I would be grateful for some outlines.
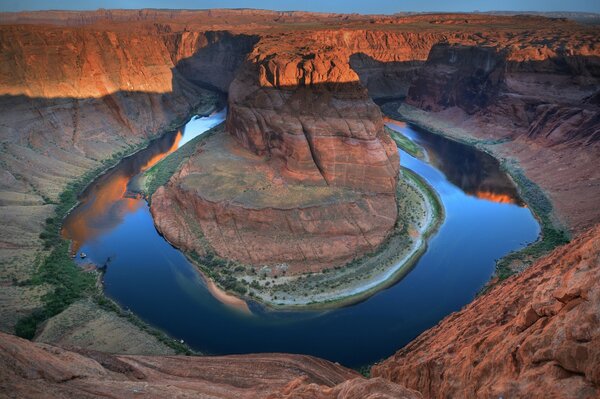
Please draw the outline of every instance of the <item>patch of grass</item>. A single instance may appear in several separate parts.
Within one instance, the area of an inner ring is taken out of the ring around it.
[[[401,133],[389,128],[386,125],[385,129],[391,137],[396,143],[398,147],[412,156],[419,159],[424,159],[424,153],[423,148],[405,136]]]
[[[155,337],[158,341],[175,350],[177,354],[191,355],[194,354],[186,344],[169,337],[167,334],[159,330],[148,325],[131,312],[123,310],[119,305],[99,292],[93,297],[98,306],[102,309],[116,313],[118,316],[126,318],[129,322],[137,327],[141,330]]]
[[[78,197],[92,181],[115,165],[122,159],[147,146],[151,139],[147,139],[135,145],[130,145],[106,159],[100,161],[100,165],[96,168],[87,172],[67,185],[56,202],[44,197],[45,202],[55,205],[54,216],[47,218],[44,228],[39,237],[43,240],[44,248],[50,252],[30,279],[19,283],[19,285],[51,285],[50,291],[42,297],[43,306],[17,321],[15,328],[15,335],[31,340],[35,335],[40,324],[63,311],[70,305],[78,300],[93,294],[99,306],[123,315],[123,311],[115,304],[96,290],[96,274],[82,271],[69,256],[69,242],[63,239],[60,234],[63,220],[78,202]],[[179,353],[190,353],[189,348],[185,345],[170,339],[163,333],[150,327],[133,315],[129,315],[128,320],[143,330],[150,333]],[[193,113],[207,115],[215,109],[215,104],[221,101],[219,95],[207,91]],[[171,131],[180,127],[189,117],[185,117],[173,121],[164,131]]]
[[[68,244],[65,240],[56,245],[44,262],[28,283],[29,285],[49,284],[54,287],[42,297],[43,307],[18,321],[15,328],[16,335],[28,339],[32,339],[41,323],[65,310],[68,306],[85,295],[93,292],[96,279],[94,274],[81,271],[77,266],[68,256]]]
[[[233,275],[233,273],[241,269],[246,270],[246,267],[236,262],[223,259],[212,253],[202,256],[195,252],[191,252],[189,255],[197,266],[201,269],[201,271],[217,284],[218,286],[226,291],[230,291],[243,296],[247,294],[248,290],[247,285]]]
[[[414,172],[406,168],[402,168],[402,172],[405,177],[409,179],[420,188],[420,190],[428,196],[428,201],[432,206],[432,208],[434,219],[438,221],[432,225],[424,234],[425,237],[429,237],[439,226],[444,218],[444,208],[441,200],[437,192],[418,175]]]
[[[193,155],[198,144],[212,135],[217,132],[222,131],[224,124],[222,123],[200,135],[184,145],[179,149],[166,157],[144,173],[144,181],[142,189],[149,202],[151,197],[158,188],[166,184],[171,177],[179,168],[183,162]]]
[[[15,334],[26,339],[32,339],[41,323],[65,310],[71,304],[87,295],[93,293],[95,289],[95,275],[81,270],[69,256],[69,243],[61,237],[60,230],[63,220],[78,201],[78,196],[87,186],[92,181],[109,166],[115,164],[125,153],[118,152],[104,162],[96,169],[86,173],[78,179],[68,184],[55,203],[54,216],[47,218],[44,228],[40,236],[44,243],[44,249],[51,251],[30,279],[20,284],[25,285],[42,285],[47,284],[53,287],[42,299],[43,307],[18,320],[15,327]],[[132,146],[128,150],[135,150]]]
[[[77,205],[79,194],[84,191],[87,186],[108,168],[114,165],[127,154],[134,152],[138,149],[144,147],[147,143],[147,141],[137,146],[131,146],[125,151],[115,153],[111,158],[102,161],[102,165],[93,170],[89,171],[77,179],[69,183],[59,196],[58,201],[49,201],[55,205],[54,216],[46,219],[44,229],[39,236],[44,242],[45,249],[50,249],[58,245],[63,241],[60,235],[60,231],[63,220],[73,207]]]
[[[540,223],[541,233],[539,240],[526,247],[508,254],[496,263],[496,277],[501,281],[514,274],[520,269],[531,264],[538,258],[548,253],[558,246],[568,243],[570,238],[569,233],[555,220],[552,203],[541,188],[526,177],[515,161],[499,159],[503,170],[510,175],[517,187],[520,195],[530,208]],[[496,140],[480,140],[472,138],[465,132],[437,120],[432,119],[427,112],[404,103],[390,102],[382,106],[382,111],[389,116],[407,121],[441,136],[474,146],[480,150],[484,151],[498,159],[494,152],[490,150],[491,146],[501,144],[509,140],[508,138]],[[492,287],[488,286],[482,292]],[[515,267],[520,263],[521,267]]]
[[[553,216],[553,207],[551,202],[540,187],[526,177],[524,173],[515,165],[509,162],[504,162],[502,165],[503,169],[510,175],[517,185],[521,196],[529,206],[540,222],[541,230],[541,236],[539,240],[532,244],[520,250],[512,252],[498,261],[496,265],[496,274],[500,282],[515,273],[513,265],[518,262],[528,265],[538,258],[548,253],[558,246],[563,245],[569,242],[570,237],[567,231],[556,223]]]

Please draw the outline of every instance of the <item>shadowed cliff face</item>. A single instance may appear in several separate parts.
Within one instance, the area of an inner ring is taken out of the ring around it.
[[[269,156],[289,180],[307,179],[314,187],[364,188],[391,200],[389,178],[394,175],[392,147],[379,134],[380,118],[361,85],[368,87],[371,97],[398,97],[413,92],[415,104],[438,109],[440,117],[488,140],[507,139],[500,156],[516,158],[534,180],[550,192],[559,209],[570,215],[569,222],[579,230],[598,221],[598,61],[599,37],[597,29],[544,18],[450,15],[374,17],[240,11],[107,11],[88,13],[51,13],[46,16],[17,15],[1,19],[61,25],[53,27],[2,25],[0,29],[0,138],[2,142],[0,216],[5,226],[0,231],[1,275],[2,330],[13,332],[15,319],[42,305],[31,287],[15,284],[31,277],[43,244],[38,237],[45,218],[53,215],[53,201],[67,184],[118,152],[127,151],[166,128],[173,120],[182,120],[194,107],[214,101],[197,84],[225,90],[231,83],[231,114],[227,125],[248,157]],[[563,396],[598,396],[597,289],[597,233],[592,233],[482,297],[460,314],[452,316],[377,369],[375,373],[419,389],[431,396],[492,394],[565,392]],[[108,359],[97,361],[53,348],[11,374],[15,358],[28,360],[38,349],[8,336],[0,381],[12,393],[21,390],[41,396],[67,389],[79,398],[84,385],[101,379],[101,392],[119,389],[117,395],[130,395],[140,374],[134,371],[103,381],[123,364]],[[319,387],[292,381],[279,396],[339,396],[351,390],[352,381],[331,388],[346,378],[312,379]],[[359,381],[361,397],[382,383],[391,397],[401,397],[397,387],[381,380]],[[157,397],[183,385],[179,373],[155,390]],[[225,390],[223,373],[204,386],[211,395]],[[192,364],[179,359],[165,368],[195,370]],[[137,364],[158,364],[162,360],[141,358],[120,360]],[[250,356],[251,369],[241,368],[244,377],[257,371],[260,362]],[[251,380],[249,398],[264,387]],[[78,370],[63,373],[64,358]],[[358,177],[360,170],[376,172],[368,178]],[[304,125],[320,126],[319,130],[304,129]],[[224,214],[231,220],[237,216],[234,211]],[[354,157],[351,164],[345,158],[346,151]],[[458,86],[453,78],[466,75]],[[272,221],[257,218],[263,227]],[[202,359],[207,368],[216,366]]]
[[[493,47],[481,47],[442,44],[433,46],[424,67],[420,69],[416,78],[411,84],[408,94],[408,102],[420,108],[427,110],[440,110],[448,107],[459,106],[470,114],[487,106],[497,95],[504,81],[505,61],[505,54]]]
[[[230,85],[226,131],[237,140],[214,139],[182,166],[164,189],[159,189],[152,198],[152,211],[157,226],[169,241],[189,251],[204,254],[208,252],[198,234],[187,234],[195,229],[191,220],[197,222],[212,251],[222,257],[257,266],[285,264],[287,272],[293,274],[341,265],[376,249],[390,234],[397,216],[397,207],[394,200],[399,167],[399,157],[395,144],[384,131],[381,113],[369,97],[345,58],[334,52],[304,52],[296,47],[281,53],[259,51],[263,42],[259,42]],[[222,189],[217,194],[208,181],[221,185]],[[219,164],[211,175],[210,164]],[[220,154],[221,160],[211,160],[216,154]],[[256,191],[255,197],[245,194]]]
[[[383,133],[383,122],[379,109],[370,99],[346,60],[327,54],[311,54],[280,56],[259,54],[240,71],[230,88],[227,130],[236,137],[243,146],[257,154],[280,158],[290,176],[309,183],[348,187],[370,192],[394,193],[399,165],[398,156],[393,141]]]

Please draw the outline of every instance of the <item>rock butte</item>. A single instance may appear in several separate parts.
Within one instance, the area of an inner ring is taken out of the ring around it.
[[[384,131],[381,114],[346,61],[309,52],[305,54],[262,54],[255,50],[239,70],[229,88],[229,103],[226,130],[236,141],[220,138],[224,142],[212,143],[191,157],[164,188],[159,188],[152,198],[152,212],[157,227],[174,245],[204,255],[207,249],[189,224],[198,224],[210,248],[222,257],[257,266],[286,263],[288,273],[298,273],[342,264],[377,248],[393,228],[397,215],[395,192],[400,160],[395,144]]]
[[[474,138],[491,144],[496,155],[517,162],[528,176],[548,193],[561,220],[577,235],[596,225],[600,219],[599,116],[600,37],[598,28],[566,20],[527,16],[463,15],[370,16],[239,10],[175,11],[162,10],[0,14],[0,134],[1,146],[0,213],[4,227],[0,230],[1,330],[12,332],[17,319],[39,307],[46,288],[16,284],[31,277],[43,248],[39,237],[45,219],[53,214],[54,202],[68,182],[101,165],[101,161],[130,150],[188,116],[193,109],[210,110],[216,99],[205,88],[229,91],[230,114],[226,125],[237,152],[245,161],[260,160],[263,173],[274,182],[305,182],[315,190],[345,190],[356,193],[348,208],[361,201],[387,208],[396,163],[380,133],[381,115],[369,98],[405,97],[411,114],[436,121],[457,138]],[[335,377],[296,379],[316,361],[287,355],[277,359],[278,368],[293,363],[294,371],[258,392],[237,387],[240,396],[313,397],[360,397],[383,392],[390,397],[419,397],[395,383],[417,390],[425,397],[529,396],[594,397],[599,396],[599,232],[597,226],[482,296],[458,314],[451,315],[372,371],[380,378],[365,380],[322,360],[319,373]],[[187,370],[200,366],[198,358],[175,359],[190,365],[173,370],[172,357],[117,357],[129,368],[108,355],[83,355],[2,335],[0,386],[4,393],[47,396],[48,391],[73,395],[132,392],[141,368],[147,381],[166,381],[155,395],[184,387],[221,396],[228,381],[250,373],[236,362],[228,363],[227,372],[196,385]],[[124,320],[102,315],[111,338],[89,340],[89,346],[115,352],[134,348],[141,353],[166,353],[153,337]],[[77,331],[95,332],[85,317],[66,324],[60,314],[46,326],[63,323],[64,334],[56,338],[63,346],[81,342]],[[368,221],[375,242],[386,235],[386,226]],[[167,191],[173,199],[188,194],[176,189],[177,175]],[[77,302],[62,313],[83,309],[105,312]],[[336,248],[336,263],[350,254],[342,245]],[[330,261],[317,253],[315,260],[325,266]],[[264,221],[271,223],[280,216],[266,214]],[[327,207],[321,207],[319,219],[328,217]],[[237,217],[249,211],[236,204]],[[337,150],[348,151],[349,163]]]

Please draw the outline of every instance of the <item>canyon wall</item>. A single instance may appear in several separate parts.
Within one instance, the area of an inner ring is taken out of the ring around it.
[[[444,132],[457,139],[477,143],[509,165],[517,165],[550,196],[561,223],[574,232],[580,232],[596,224],[600,218],[600,211],[593,200],[600,195],[600,174],[593,163],[600,153],[600,107],[596,99],[600,90],[600,46],[598,35],[587,36],[583,33],[579,37],[558,36],[542,45],[517,46],[506,40],[489,47],[442,44],[434,46],[427,60],[419,70],[409,88],[406,103],[428,113],[421,113],[404,107],[404,116],[418,123]],[[526,36],[527,41],[534,39]]]
[[[0,235],[1,280],[5,286],[0,297],[0,305],[3,315],[0,325],[1,330],[13,332],[16,321],[41,306],[42,296],[50,287],[33,286],[21,284],[33,275],[45,256],[40,235],[44,228],[46,218],[52,217],[56,202],[68,183],[91,171],[101,168],[106,160],[124,155],[138,148],[151,138],[183,122],[193,110],[203,113],[211,112],[221,100],[219,96],[202,88],[185,76],[200,74],[209,86],[226,85],[239,61],[225,51],[222,58],[211,61],[222,65],[223,74],[213,80],[204,65],[196,63],[186,64],[186,60],[207,47],[243,49],[234,35],[196,33],[192,41],[184,32],[173,32],[163,27],[149,26],[138,31],[52,27],[0,25],[0,139],[2,143],[0,183],[0,215],[5,223]],[[245,35],[239,42],[248,42]]]
[[[268,37],[260,40],[239,70],[229,88],[228,113],[225,129],[237,142],[214,138],[183,165],[166,187],[158,190],[152,198],[152,211],[156,226],[171,243],[199,254],[214,252],[220,257],[259,267],[283,264],[287,273],[301,273],[341,265],[376,249],[390,234],[397,216],[395,200],[399,161],[396,145],[384,131],[382,116],[349,64],[344,52],[331,51],[326,47],[303,48],[295,36],[285,45]],[[217,194],[208,182],[222,186]]]
[[[259,155],[266,155],[281,159],[290,177],[297,178],[307,183],[347,187],[369,192],[394,193],[398,171],[398,155],[393,142],[383,131],[383,121],[379,109],[370,99],[345,59],[334,54],[308,52],[287,54],[267,53],[251,54],[252,58],[240,72],[230,87],[227,129],[243,146]]]
[[[273,354],[214,357],[143,356],[115,355],[81,349],[69,350],[42,344],[36,344],[0,332],[0,393],[22,397],[45,397],[49,395],[67,397],[123,396],[130,392],[145,393],[158,396],[174,396],[180,394],[204,394],[212,397],[287,398],[443,398],[450,397],[473,398],[521,397],[536,398],[596,398],[600,393],[600,321],[598,317],[600,297],[597,281],[600,277],[600,226],[585,233],[541,259],[520,275],[512,277],[479,297],[464,309],[447,317],[435,327],[425,332],[396,354],[373,367],[369,379],[362,378],[357,373],[326,361],[306,356]]]
[[[232,114],[227,124],[238,141],[226,153],[260,162],[275,194],[304,179],[316,190],[339,190],[345,194],[366,188],[380,198],[393,198],[389,184],[394,162],[385,137],[379,136],[380,116],[365,96],[364,85],[371,97],[404,97],[414,106],[431,107],[423,121],[439,120],[459,139],[476,139],[499,157],[519,162],[529,177],[543,187],[572,230],[578,232],[600,221],[598,160],[598,29],[554,19],[463,15],[430,15],[379,17],[321,15],[309,31],[305,23],[315,18],[303,13],[127,11],[2,16],[0,30],[0,134],[1,146],[0,214],[4,224],[0,236],[2,330],[12,332],[17,319],[41,306],[41,297],[49,288],[20,284],[29,279],[45,255],[39,235],[65,185],[115,154],[127,152],[187,115],[196,106],[208,112],[216,99],[198,86],[231,87]],[[512,278],[427,333],[373,372],[433,396],[532,392],[539,396],[558,390],[568,396],[592,397],[598,394],[597,260],[597,231],[556,252],[519,277]],[[52,374],[56,361],[42,356],[37,364],[51,364],[50,370],[38,372],[20,388],[32,388],[34,383],[62,381],[58,388],[93,380]],[[285,392],[324,397],[346,391],[339,379],[318,386],[290,384]],[[388,222],[359,221],[351,227],[357,238],[363,223],[384,232],[394,215],[381,212]],[[306,214],[294,209],[302,229],[326,231],[322,225],[305,223]],[[347,201],[349,208],[391,209],[385,204]],[[115,350],[122,350],[121,328],[111,328]],[[217,210],[229,219],[215,219],[214,226],[236,219],[235,211]],[[304,132],[303,120],[323,129]],[[381,379],[357,385],[367,387],[387,383]],[[258,222],[266,229],[273,221],[269,215]],[[3,387],[18,377],[2,374]],[[354,157],[349,163],[336,149],[347,151]],[[465,73],[460,87],[451,79]],[[181,232],[182,223],[175,219],[169,222]],[[330,129],[341,132],[338,137],[322,133]],[[97,372],[103,377],[117,372],[109,369]],[[353,113],[353,108],[366,122],[363,127]],[[30,22],[28,26],[10,25],[10,21]],[[15,351],[5,351],[7,365]],[[298,197],[291,190],[282,200]],[[36,390],[46,395],[50,384]],[[16,376],[28,375],[29,365]],[[395,385],[387,391],[400,395]],[[182,196],[179,202],[187,204],[190,198]],[[321,212],[318,221],[331,217]],[[35,26],[42,22],[60,26]],[[283,170],[283,177],[269,173]]]
[[[538,398],[550,397],[593,398],[600,396],[600,288],[600,225],[538,261],[518,276],[512,277],[476,299],[462,310],[447,317],[436,326],[422,334],[387,360],[373,367],[372,376],[385,378],[415,390],[430,398],[460,397],[465,398],[519,397]]]

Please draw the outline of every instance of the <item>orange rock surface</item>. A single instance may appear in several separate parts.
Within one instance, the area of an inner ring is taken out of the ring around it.
[[[538,398],[598,398],[600,392],[600,225],[565,246],[558,248],[519,275],[512,277],[478,298],[462,310],[447,317],[435,327],[425,332],[390,358],[372,368],[372,374],[416,390],[430,398],[460,397],[465,398],[519,397]]]
[[[279,160],[257,155],[243,148],[226,132],[219,132],[207,140],[171,179],[167,185],[159,188],[153,196],[151,210],[156,226],[167,239],[177,247],[203,255],[212,250],[221,257],[256,266],[285,264],[286,272],[295,274],[335,266],[374,250],[386,238],[396,219],[397,211],[394,194],[362,192],[344,187],[323,185],[315,185],[305,179],[299,182],[294,181]]]
[[[72,351],[48,345],[32,343],[0,332],[0,395],[4,397],[39,398],[57,397],[67,398],[125,397],[172,398],[187,397],[236,398],[364,398],[370,395],[380,398],[401,398],[412,399],[422,397],[417,393],[381,379],[365,380],[356,372],[323,360],[308,356],[276,354],[212,357],[166,356],[120,356],[85,350]]]
[[[32,295],[21,282],[31,277],[43,244],[39,237],[60,193],[72,180],[99,166],[101,162],[154,136],[204,102],[202,86],[230,90],[231,112],[228,123],[247,159],[258,157],[271,184],[303,181],[313,187],[357,191],[365,195],[390,196],[395,160],[379,131],[380,117],[365,93],[374,98],[408,96],[408,103],[431,110],[430,115],[495,145],[500,156],[515,160],[550,196],[567,225],[576,233],[600,222],[598,150],[598,61],[600,54],[599,28],[563,20],[523,16],[463,15],[361,16],[244,10],[230,11],[104,10],[89,13],[69,12],[0,14],[0,139],[2,143],[0,182],[0,241],[2,329],[13,332],[15,320],[39,306],[39,302],[14,300]],[[599,397],[599,231],[597,227],[479,298],[461,312],[451,315],[372,371],[379,379],[365,381],[352,372],[314,358],[276,355],[216,358],[158,358],[80,354],[53,347],[39,346],[2,334],[0,380],[3,394],[30,397],[102,395],[128,396],[143,388],[156,396],[182,396],[190,391],[225,397],[348,397],[413,395],[392,382],[420,391],[424,397]],[[220,208],[219,215],[229,221],[246,217],[245,210]],[[285,217],[263,213],[262,224],[283,223]],[[321,223],[329,213],[319,213]]]

